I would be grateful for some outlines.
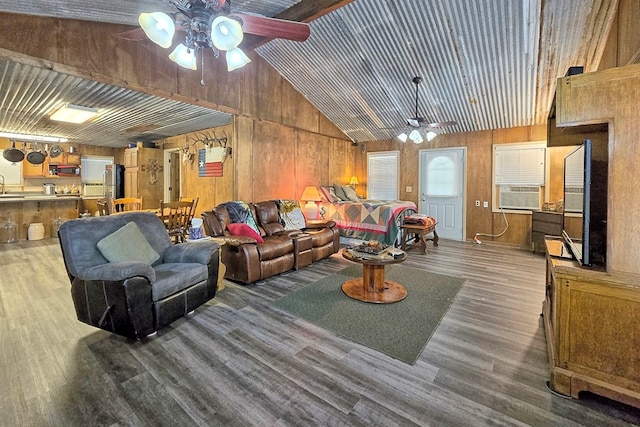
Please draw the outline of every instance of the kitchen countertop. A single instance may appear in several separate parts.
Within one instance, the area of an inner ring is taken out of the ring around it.
[[[78,194],[63,194],[55,195],[33,194],[0,194],[0,203],[5,203],[28,202],[34,201],[41,202],[47,202],[69,200],[80,200],[81,196]]]

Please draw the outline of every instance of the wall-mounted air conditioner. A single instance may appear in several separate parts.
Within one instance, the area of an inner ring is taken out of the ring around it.
[[[534,187],[522,186],[500,186],[499,195],[499,208],[522,209],[531,209],[536,210],[541,208],[541,187],[533,186]]]

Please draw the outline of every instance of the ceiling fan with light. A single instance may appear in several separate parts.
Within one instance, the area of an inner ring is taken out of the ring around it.
[[[278,38],[296,41],[304,41],[310,36],[310,26],[306,23],[272,18],[246,13],[239,13],[231,11],[231,0],[165,0],[176,8],[176,12],[169,14],[162,12],[141,13],[139,17],[140,26],[148,38],[164,48],[170,48],[173,44],[173,39],[176,32],[184,32],[184,41],[176,46],[168,58],[185,68],[196,70],[198,54],[205,49],[211,49],[215,57],[219,56],[221,51],[225,52],[228,71],[232,71],[249,63],[250,59],[239,47],[245,33],[272,38]],[[130,33],[125,38],[133,38]]]
[[[422,77],[416,76],[411,80],[416,85],[415,94],[415,113],[414,117],[406,119],[406,123],[411,129],[398,135],[397,138],[405,143],[408,139],[417,144],[422,143],[424,139],[419,129],[423,128],[425,129],[436,129],[444,127],[457,125],[457,122],[453,121],[435,122],[428,123],[425,118],[419,116],[418,109],[418,102],[419,104],[418,94],[419,84],[423,81]],[[426,134],[427,141],[430,141],[437,136],[437,133],[431,130],[428,130]]]

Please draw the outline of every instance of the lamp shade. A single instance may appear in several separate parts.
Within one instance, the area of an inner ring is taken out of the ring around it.
[[[241,23],[235,20],[224,16],[218,16],[213,21],[211,25],[211,40],[215,47],[220,50],[227,51],[237,47],[243,39],[243,33]]]
[[[432,141],[438,134],[432,131],[430,131],[426,133],[427,141]]]
[[[354,176],[351,176],[349,183],[351,185],[358,185],[359,183],[357,176],[353,175]]]
[[[322,200],[318,191],[317,187],[313,186],[306,186],[301,197],[301,200],[306,201],[318,201]]]
[[[226,56],[227,64],[228,71],[232,71],[238,68],[240,68],[252,61],[241,49],[236,47],[226,52]]]
[[[403,143],[407,141],[408,136],[407,134],[403,132],[397,136],[397,140],[398,139]]]
[[[169,56],[170,59],[182,67],[193,70],[197,70],[197,64],[195,50],[190,48],[183,44],[179,44],[173,51]]]
[[[409,135],[409,139],[413,142],[417,144],[419,144],[423,142],[424,141],[422,137],[418,131],[416,130],[412,130]]]
[[[175,32],[175,24],[169,15],[161,12],[153,12],[151,13],[141,13],[138,20],[140,25],[149,39],[163,48],[168,48],[171,46],[173,37]]]

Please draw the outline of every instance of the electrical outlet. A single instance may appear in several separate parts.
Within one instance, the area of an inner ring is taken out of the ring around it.
[[[483,203],[483,207],[486,208],[488,208],[489,204],[488,205],[488,201],[484,201]]]
[[[412,191],[412,186],[406,186],[406,189],[405,189],[407,193],[413,192]]]
[[[475,202],[475,206],[478,207],[480,207],[480,200],[476,200]]]

